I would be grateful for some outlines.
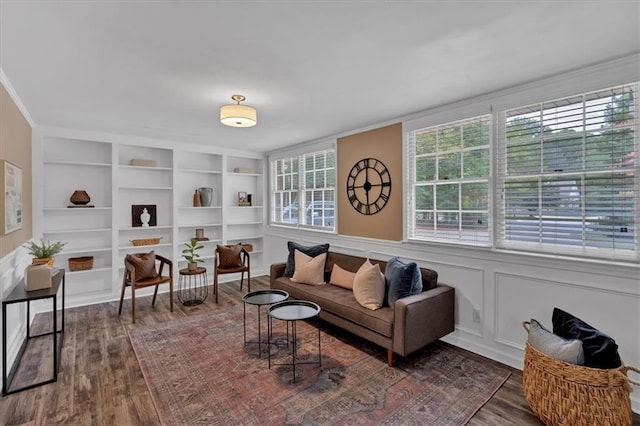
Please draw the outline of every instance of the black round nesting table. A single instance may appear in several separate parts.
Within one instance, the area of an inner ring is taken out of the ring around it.
[[[194,306],[203,303],[208,294],[208,290],[207,269],[204,267],[198,267],[194,270],[190,270],[187,268],[179,269],[179,279],[177,296],[179,301],[186,306]]]
[[[318,366],[321,366],[321,351],[320,328],[320,321],[319,316],[321,309],[319,305],[310,301],[296,300],[288,300],[270,306],[268,310],[268,336],[271,337],[272,333],[272,321],[275,319],[287,322],[287,341],[289,344],[288,326],[290,322],[292,327],[291,346],[291,356],[292,360],[291,363],[286,363],[276,364],[271,362],[271,348],[268,344],[269,369],[272,365],[291,365],[293,372],[293,383],[297,382],[295,372],[296,364],[315,364],[315,362],[296,362],[297,342],[297,330],[296,321],[303,320],[312,318],[316,318],[318,352]]]
[[[261,319],[260,310],[263,305],[270,305],[284,301],[289,298],[289,294],[285,290],[272,289],[270,290],[260,290],[248,293],[243,296],[243,320],[244,342],[245,347],[249,343],[258,343],[258,352],[260,358],[262,356],[261,347],[262,343],[261,334]],[[258,341],[247,341],[246,330],[246,307],[248,304],[257,306],[258,330]],[[268,344],[270,335],[269,334],[265,343]]]

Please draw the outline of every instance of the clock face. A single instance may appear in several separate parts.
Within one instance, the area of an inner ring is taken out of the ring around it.
[[[349,173],[347,180],[347,195],[350,203],[355,210],[364,215],[372,215],[377,213],[382,210],[387,203],[389,199],[391,191],[391,179],[389,171],[381,161],[373,158],[364,158],[354,165]]]

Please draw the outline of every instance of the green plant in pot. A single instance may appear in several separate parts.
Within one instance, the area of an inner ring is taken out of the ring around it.
[[[58,241],[52,243],[41,238],[39,244],[34,241],[32,241],[27,245],[28,251],[33,257],[32,264],[42,264],[46,263],[53,267],[54,263],[54,256],[62,251],[64,247],[67,243],[65,243]]]
[[[185,243],[185,247],[182,251],[183,257],[187,260],[188,264],[188,269],[192,271],[197,269],[197,263],[204,263],[204,261],[201,257],[198,251],[204,248],[204,245],[200,244],[196,239],[191,239],[190,242]]]

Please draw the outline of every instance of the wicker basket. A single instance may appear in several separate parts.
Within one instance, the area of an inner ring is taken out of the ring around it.
[[[89,270],[93,268],[93,264],[94,258],[93,256],[86,256],[82,257],[69,258],[68,261],[70,271],[78,271]]]
[[[581,366],[557,360],[537,350],[527,343],[526,347],[523,374],[523,385],[526,400],[534,413],[547,425],[585,426],[604,425],[632,425],[631,401],[629,395],[631,391],[630,383],[640,387],[640,383],[627,378],[627,371],[640,372],[638,369],[623,365],[614,369],[600,369]],[[524,329],[528,331],[529,322],[523,322]]]
[[[248,252],[252,252],[253,250],[253,245],[248,243],[241,243],[242,247]]]
[[[159,238],[155,238],[137,239],[131,240],[131,243],[135,246],[155,245],[159,243],[162,237],[157,237]]]

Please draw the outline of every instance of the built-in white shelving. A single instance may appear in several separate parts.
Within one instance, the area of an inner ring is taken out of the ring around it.
[[[200,253],[209,274],[213,274],[214,252],[216,245],[243,243],[253,245],[251,264],[254,271],[263,270],[264,184],[264,159],[259,156],[219,153],[161,146],[75,137],[59,137],[60,132],[54,131],[34,139],[34,149],[41,149],[40,168],[33,188],[42,188],[42,204],[34,215],[35,235],[49,240],[67,242],[64,251],[56,257],[56,266],[68,268],[67,295],[79,301],[112,299],[119,296],[125,254],[152,250],[173,260],[175,277],[178,269],[186,267],[186,262],[181,254],[184,244],[194,238],[201,228],[206,240],[201,242],[204,248]],[[144,227],[134,224],[133,205],[155,205],[155,226]],[[91,270],[69,272],[68,258],[93,255],[95,264]],[[91,198],[90,208],[70,208],[69,196],[78,188],[87,191]],[[194,199],[196,189],[213,188],[211,206],[195,206]],[[159,244],[134,246],[132,239],[160,238]],[[251,206],[238,206],[238,192],[251,194]],[[152,160],[156,166],[131,165],[134,159]]]

